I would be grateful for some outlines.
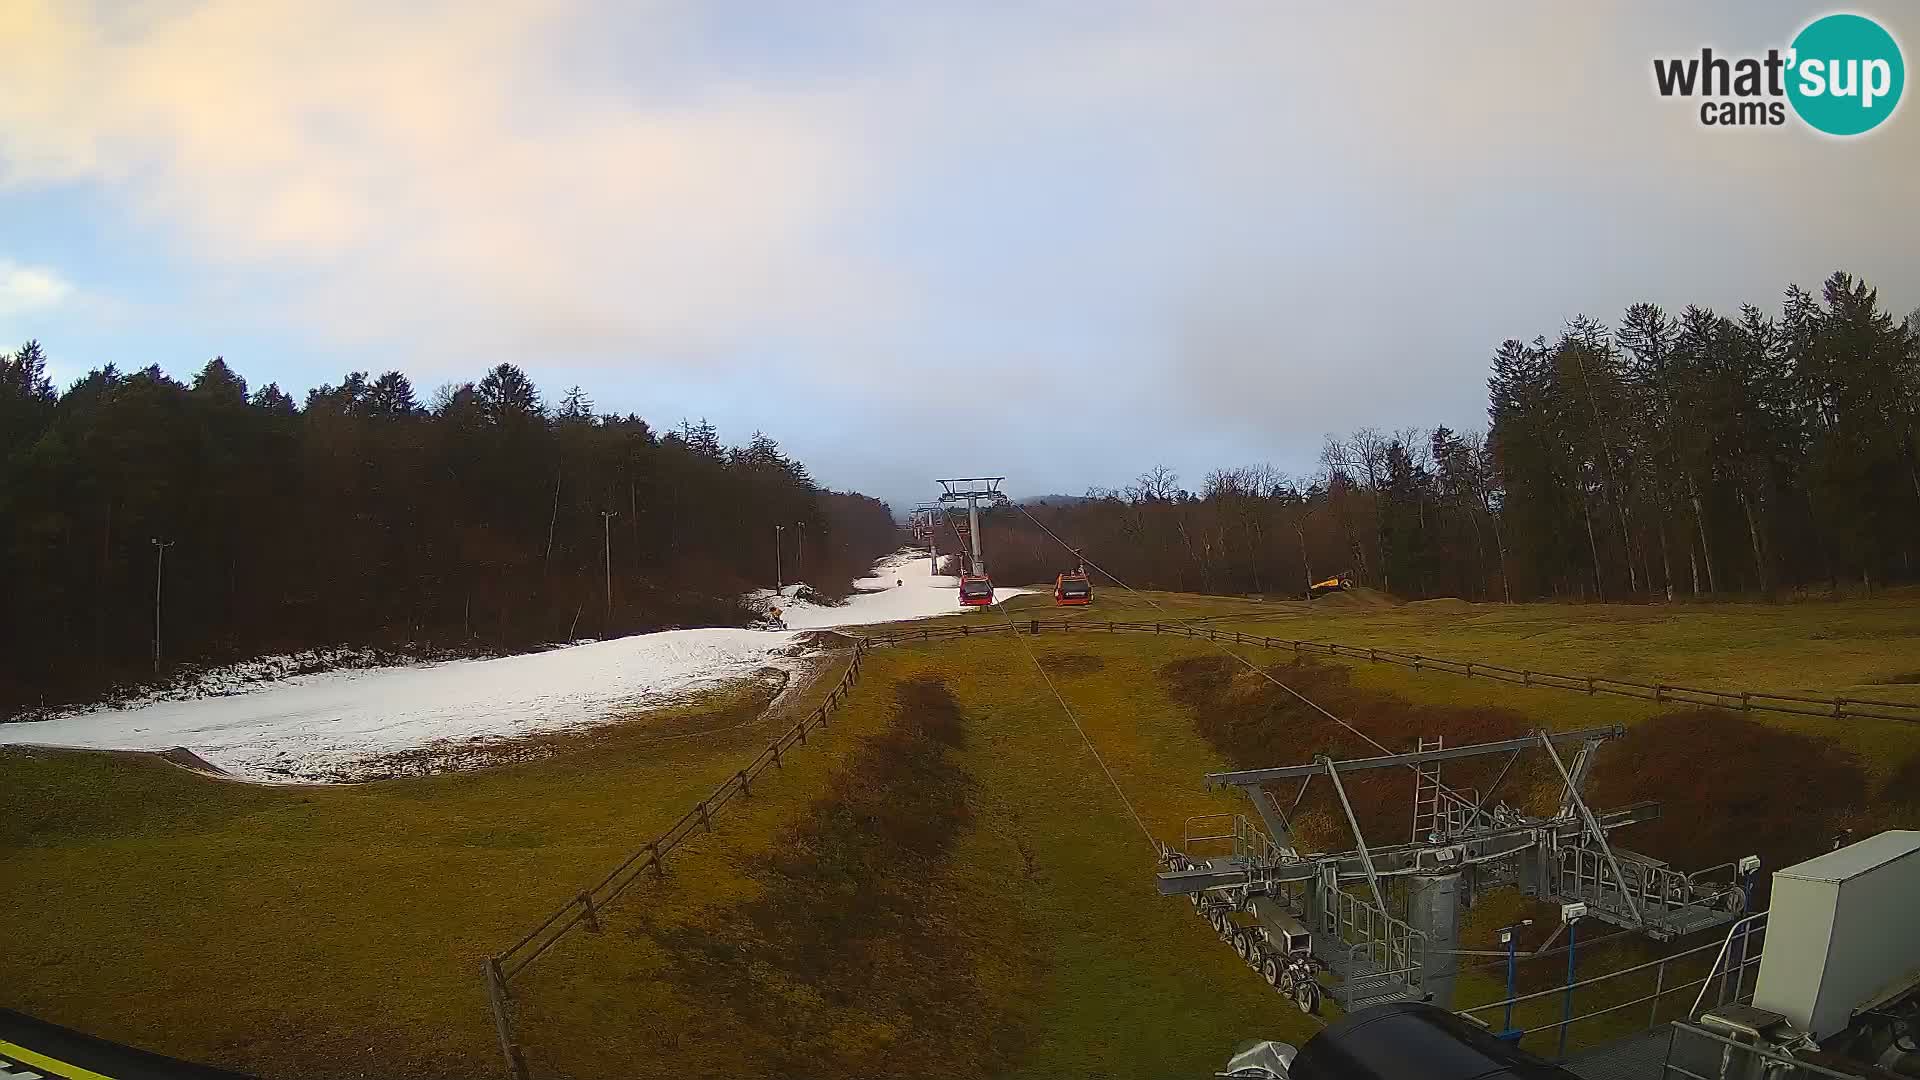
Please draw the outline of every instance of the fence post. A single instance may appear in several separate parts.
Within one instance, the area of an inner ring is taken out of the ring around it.
[[[496,1034],[512,1080],[529,1080],[529,1074],[523,1055],[514,1038],[507,1002],[510,998],[505,979],[501,971],[498,958],[489,956],[483,963],[483,977],[488,989],[489,1002],[496,1028]]]
[[[1154,622],[1154,633],[1157,635],[1162,632],[1162,624],[1158,622]]]
[[[745,769],[737,770],[736,777],[739,782],[744,796],[751,797],[750,779]]]
[[[1530,686],[1531,672],[1527,670],[1523,670],[1523,686]]]
[[[1472,674],[1473,662],[1467,662],[1465,666],[1465,673],[1466,677],[1471,678],[1473,673]]]
[[[1040,632],[1039,620],[1037,618],[1030,620],[1030,635],[1034,636],[1038,636]]]
[[[700,814],[701,820],[706,832],[711,833],[712,831],[709,809],[707,801],[703,800],[699,803],[697,808]]]
[[[1750,693],[1744,691],[1740,693],[1742,711],[1751,712],[1751,706]]]
[[[1654,701],[1659,702],[1664,701],[1664,694],[1665,686],[1661,684],[1656,684],[1654,688],[1655,690]]]
[[[1422,664],[1424,658],[1419,654],[1414,654],[1412,665],[1413,670],[1417,671],[1421,670]]]
[[[1652,998],[1649,1020],[1649,1028],[1656,1026],[1659,1001],[1664,983],[1664,977],[1666,964],[1663,960],[1656,969],[1656,984]]]
[[[1591,697],[1595,692],[1595,685],[1593,676],[1587,676],[1585,680],[1586,684],[1586,693]]]
[[[783,769],[782,751],[781,750],[780,741],[777,737],[771,745],[773,757],[773,762],[777,768]]]
[[[591,898],[587,892],[583,891],[578,894],[577,899],[583,906],[586,917],[585,921],[589,932],[600,933],[602,928]]]
[[[1300,658],[1302,642],[1296,638],[1293,643],[1296,659]]]
[[[1834,700],[1834,714],[1835,718],[1841,718],[1843,715],[1843,708],[1846,699],[1836,697]]]
[[[657,881],[664,878],[664,859],[657,840],[649,845],[651,853],[651,868]]]

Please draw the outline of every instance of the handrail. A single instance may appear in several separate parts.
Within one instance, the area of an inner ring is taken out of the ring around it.
[[[1757,1044],[1739,1041],[1708,1030],[1696,1023],[1675,1021],[1673,1025],[1677,1033],[1683,1032],[1690,1036],[1708,1039],[1730,1048],[1752,1054],[1787,1069],[1802,1069],[1836,1080],[1859,1080],[1858,1075],[1838,1071],[1813,1062],[1775,1052]],[[1668,1059],[1663,1065],[1663,1071],[1672,1071],[1696,1080],[1711,1080],[1672,1063],[1670,1049]],[[1777,1069],[1768,1069],[1770,1076]],[[1728,1052],[1722,1051],[1723,1058]]]
[[[1753,928],[1746,925],[1766,918],[1770,909],[1754,913],[1739,920],[1732,924],[1726,937],[1722,942],[1713,964],[1710,968],[1706,978],[1710,981],[1728,955],[1735,936],[1744,926],[1750,933]],[[1703,984],[1688,1013],[1689,1017],[1698,1015],[1706,993],[1707,986]]]

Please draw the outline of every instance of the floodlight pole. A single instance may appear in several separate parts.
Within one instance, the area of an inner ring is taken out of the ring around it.
[[[618,515],[618,511],[602,511],[603,523],[603,552],[605,563],[605,592],[607,632],[611,631],[612,600],[611,593],[610,523],[611,518]]]
[[[159,673],[161,661],[161,618],[162,580],[165,549],[174,545],[178,541],[162,541],[157,537],[150,540],[156,550],[156,564],[154,616],[153,663],[154,672]]]

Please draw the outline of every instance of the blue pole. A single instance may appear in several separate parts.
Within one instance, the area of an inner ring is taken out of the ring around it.
[[[1567,1034],[1570,1021],[1573,996],[1573,985],[1575,981],[1576,932],[1577,922],[1568,922],[1568,960],[1567,983],[1563,1007],[1563,1021],[1560,1028],[1557,1060],[1564,1060],[1566,1055]]]

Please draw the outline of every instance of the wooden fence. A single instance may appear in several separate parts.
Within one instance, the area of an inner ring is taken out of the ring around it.
[[[1234,614],[1167,622],[1125,622],[1072,619],[1030,619],[1025,624],[1005,623],[977,626],[959,625],[869,635],[862,639],[870,645],[898,644],[1001,633],[1143,632],[1292,651],[1297,657],[1328,656],[1392,664],[1416,670],[1437,670],[1523,685],[1636,698],[1646,700],[1710,706],[1749,712],[1759,711],[1843,719],[1873,719],[1920,724],[1920,704],[1856,697],[1824,697],[1764,691],[1731,691],[1590,675],[1575,675],[1506,666],[1479,661],[1462,661],[1391,649],[1268,636],[1195,623],[1258,617]]]
[[[826,727],[859,678],[865,654],[879,642],[855,637],[849,666],[822,703],[776,737],[765,749],[682,815],[674,824],[628,857],[592,887],[580,891],[510,947],[485,959],[483,974],[496,1033],[511,1076],[518,1080],[528,1080],[529,1072],[513,1031],[510,982],[572,930],[581,925],[598,932],[604,911],[644,877],[663,878],[668,855],[697,831],[711,832],[713,818],[734,799],[751,797],[753,782],[768,768],[781,768],[785,754],[807,743],[809,735]]]

